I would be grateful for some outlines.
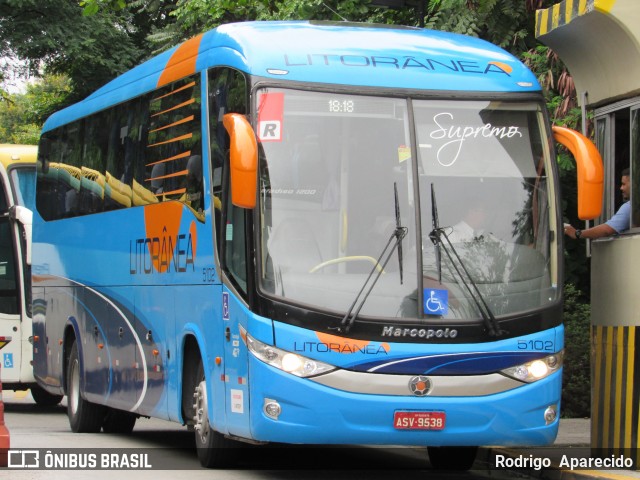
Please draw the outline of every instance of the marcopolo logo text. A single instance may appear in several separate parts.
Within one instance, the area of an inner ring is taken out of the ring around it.
[[[452,338],[456,338],[458,334],[458,330],[449,328],[439,329],[415,328],[405,328],[390,326],[384,326],[382,332],[382,337],[403,337],[418,338],[431,339]]]

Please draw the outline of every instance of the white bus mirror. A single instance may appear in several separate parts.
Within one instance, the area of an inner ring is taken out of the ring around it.
[[[23,206],[15,205],[10,208],[10,218],[20,223],[24,228],[26,248],[25,255],[27,264],[31,265],[31,255],[32,233],[32,225],[33,211]]]

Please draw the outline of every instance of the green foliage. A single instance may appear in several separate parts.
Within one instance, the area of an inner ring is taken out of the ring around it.
[[[528,43],[534,42],[532,37],[533,27],[533,17],[522,0],[432,0],[429,5],[430,18],[426,24],[427,28],[443,30],[482,38],[488,41],[514,53],[518,53],[525,49]]]
[[[126,0],[81,0],[79,4],[83,9],[83,14],[88,16],[93,15],[97,13],[102,9],[110,9],[114,11],[121,10],[126,7]]]
[[[5,100],[0,103],[0,143],[37,144],[42,124],[47,117],[67,103],[71,90],[70,82],[67,77],[59,76],[45,76],[40,82],[28,85],[25,94],[19,94],[7,95]]]
[[[78,3],[58,0],[6,0],[0,3],[0,55],[10,53],[30,63],[31,70],[37,72],[43,68],[50,74],[64,74],[69,77],[73,90],[70,101],[81,99],[114,77],[130,68],[143,58],[144,50],[134,42],[129,32],[135,30],[131,25],[132,14],[127,11],[109,13],[101,15],[86,16]]]
[[[582,418],[590,416],[590,400],[591,384],[590,361],[591,342],[590,325],[590,306],[585,301],[583,294],[571,284],[565,284],[564,318],[565,330],[565,351],[563,379],[562,404],[561,410],[564,417],[571,418]]]

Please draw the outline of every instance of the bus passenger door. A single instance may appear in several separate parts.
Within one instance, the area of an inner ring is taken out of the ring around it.
[[[23,332],[24,325],[21,319],[21,291],[19,279],[21,270],[19,262],[19,247],[17,243],[19,228],[18,222],[10,220],[9,213],[9,208],[4,181],[4,176],[0,184],[0,336],[6,336],[14,338],[1,353],[0,357],[2,364],[0,369],[2,383],[22,382],[21,367],[22,363],[23,335],[26,342],[31,334],[29,324],[29,332]]]
[[[0,218],[0,321],[2,326],[0,330],[0,336],[8,336],[16,340],[9,343],[2,353],[2,382],[7,383],[14,381],[20,381],[20,369],[22,361],[21,351],[22,347],[22,324],[20,320],[19,297],[19,284],[17,280],[18,269],[12,224],[7,216]]]
[[[248,266],[247,255],[247,210],[237,207],[227,198],[224,215],[224,223],[225,227],[223,252],[225,273],[230,284],[234,287],[235,291],[224,285],[222,294],[223,324],[225,343],[224,374],[226,411],[227,423],[230,433],[244,437],[250,437],[249,420],[248,360],[246,347],[240,336],[240,325],[244,325],[246,329],[248,311],[246,304],[238,297],[247,291]]]
[[[222,300],[223,304],[223,323],[225,344],[224,373],[226,416],[226,423],[230,434],[250,438],[249,420],[248,360],[246,347],[240,336],[240,325],[246,325],[246,308],[233,292],[223,286]]]

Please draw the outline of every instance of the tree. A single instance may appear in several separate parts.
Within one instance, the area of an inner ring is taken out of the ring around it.
[[[334,1],[314,0],[221,0],[214,2],[203,0],[180,0],[173,14],[177,22],[165,27],[173,33],[180,33],[186,36],[230,22],[252,20],[279,20],[302,19],[368,22],[417,26],[423,22],[428,28],[450,31],[480,37],[511,50],[522,49],[526,39],[532,47],[533,18],[531,9],[538,6],[539,2],[516,0],[431,0],[427,2],[426,19],[420,19],[416,2],[407,1],[404,7],[393,9],[381,8],[370,4],[372,0],[340,0]]]
[[[127,70],[144,58],[146,51],[137,36],[139,30],[133,23],[134,15],[126,9],[121,12],[108,12],[101,15],[84,16],[82,9],[77,3],[64,0],[6,0],[0,4],[0,56],[12,54],[28,62],[33,71],[45,71],[52,74],[66,74],[70,79],[72,90],[69,101],[79,100],[119,74]]]
[[[71,93],[70,81],[67,77],[46,75],[41,81],[27,86],[26,94],[19,94],[7,95],[4,102],[0,102],[0,143],[37,144],[44,120],[52,113],[68,102],[67,98]]]

